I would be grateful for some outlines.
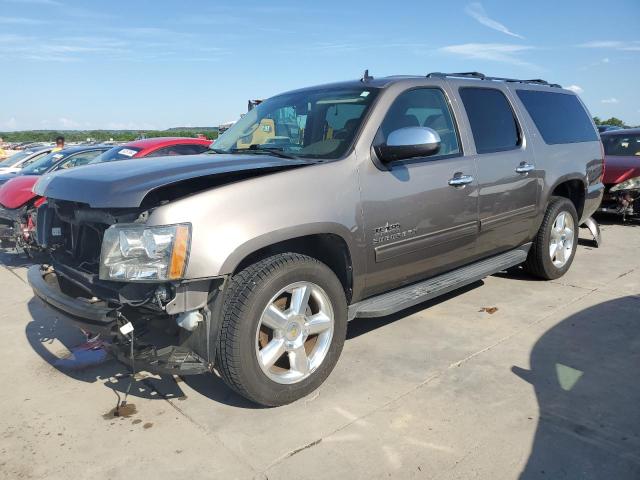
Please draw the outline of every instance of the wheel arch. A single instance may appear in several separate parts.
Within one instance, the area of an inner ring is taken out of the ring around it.
[[[339,227],[332,224],[330,229],[327,225],[319,224],[319,225],[299,227],[269,233],[252,239],[235,249],[222,265],[222,271],[233,275],[247,266],[271,255],[287,252],[299,253],[313,257],[327,265],[336,274],[342,285],[348,302],[350,302],[354,292],[354,270],[357,271],[357,259],[353,258],[348,236],[341,232]]]
[[[549,190],[549,194],[545,205],[548,205],[552,197],[557,196],[569,199],[574,205],[578,214],[578,220],[581,221],[585,206],[586,192],[587,186],[584,178],[577,175],[568,175],[560,178]]]

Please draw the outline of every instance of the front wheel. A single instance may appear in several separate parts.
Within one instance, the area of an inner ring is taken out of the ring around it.
[[[577,249],[578,237],[578,217],[575,207],[571,201],[563,197],[553,197],[547,209],[541,226],[535,238],[524,267],[528,272],[540,278],[548,280],[557,279],[566,273],[572,264]]]
[[[346,335],[347,317],[347,306],[343,288],[336,276],[326,265],[310,257],[293,253],[284,253],[273,256],[251,265],[233,276],[224,300],[222,324],[216,357],[216,363],[223,379],[235,391],[256,403],[267,406],[277,406],[292,402],[315,390],[326,378],[335,366],[342,349]]]

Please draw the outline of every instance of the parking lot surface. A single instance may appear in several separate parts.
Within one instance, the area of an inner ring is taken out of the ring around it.
[[[603,224],[604,245],[598,250],[583,240],[570,273],[555,282],[539,282],[519,272],[498,274],[456,293],[388,318],[352,321],[341,359],[332,375],[313,395],[288,406],[269,409],[257,408],[229,390],[215,375],[177,378],[140,374],[129,395],[130,416],[113,417],[110,413],[129,385],[128,369],[97,350],[88,350],[80,333],[34,298],[26,282],[26,259],[12,253],[1,254],[0,283],[1,386],[0,445],[0,478],[172,478],[313,479],[358,478],[503,479],[525,478],[638,479],[640,470],[640,226]]]

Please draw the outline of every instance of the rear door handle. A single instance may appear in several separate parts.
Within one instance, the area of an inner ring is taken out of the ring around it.
[[[515,169],[516,172],[521,174],[525,174],[535,170],[535,165],[523,162]]]
[[[463,187],[473,182],[474,181],[474,177],[470,175],[465,175],[458,172],[448,182],[449,186],[459,187]]]

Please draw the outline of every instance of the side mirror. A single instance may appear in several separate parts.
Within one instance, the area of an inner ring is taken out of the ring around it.
[[[385,163],[405,159],[428,156],[435,154],[440,150],[441,143],[441,139],[438,133],[433,129],[426,127],[406,127],[393,131],[388,135],[386,143],[375,147],[376,153],[381,161]]]

